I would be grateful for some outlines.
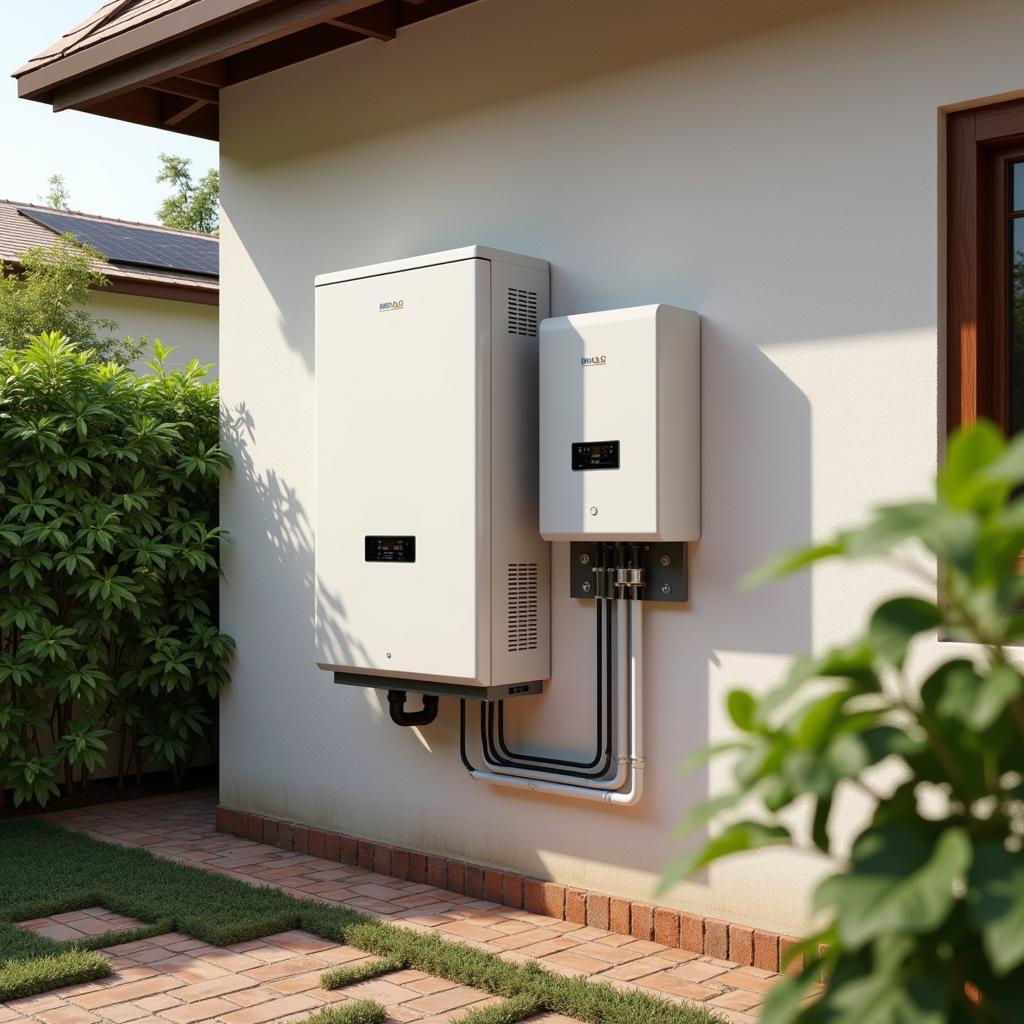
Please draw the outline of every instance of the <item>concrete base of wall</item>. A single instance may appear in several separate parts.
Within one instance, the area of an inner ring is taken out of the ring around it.
[[[425,884],[577,924],[596,927],[640,939],[774,972],[802,970],[804,957],[798,955],[783,967],[788,950],[800,940],[789,936],[564,885],[556,881],[526,877],[516,873],[380,843],[220,806],[215,814],[217,831],[295,852],[364,868],[382,874]]]

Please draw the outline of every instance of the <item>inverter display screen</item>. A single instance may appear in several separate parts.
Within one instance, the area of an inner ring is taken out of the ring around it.
[[[374,536],[365,536],[365,562],[395,562],[412,563],[416,561],[416,536]]]
[[[577,442],[572,444],[572,470],[577,471],[599,469],[618,469],[620,465],[619,450],[620,444],[618,440],[599,442]]]

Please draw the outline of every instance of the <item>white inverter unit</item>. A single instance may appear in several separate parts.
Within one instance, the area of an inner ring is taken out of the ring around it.
[[[316,278],[316,469],[315,638],[317,663],[339,682],[391,690],[490,699],[537,691],[549,674],[549,547],[538,532],[538,329],[549,308],[549,270],[546,261],[477,246],[323,275]]]
[[[541,533],[551,541],[685,542],[698,540],[701,532],[700,459],[700,318],[696,312],[660,304],[548,319],[541,326],[541,477]]]

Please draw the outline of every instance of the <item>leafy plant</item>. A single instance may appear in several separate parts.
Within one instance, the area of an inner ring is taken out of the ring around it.
[[[184,370],[169,373],[163,364],[168,351],[157,341],[152,375],[140,377],[121,365],[98,362],[56,333],[37,336],[25,350],[0,349],[0,586],[5,596],[0,608],[0,789],[11,788],[15,805],[30,799],[43,804],[63,786],[69,792],[84,784],[116,752],[119,778],[148,764],[168,764],[178,779],[203,744],[211,742],[217,695],[226,678],[233,641],[217,629],[218,476],[231,462],[218,444],[218,390],[195,360]]]
[[[167,227],[189,230],[211,234],[217,234],[219,221],[219,170],[211,168],[196,181],[193,177],[191,159],[171,154],[160,153],[161,169],[156,178],[157,183],[170,183],[175,190],[161,205],[157,213],[160,223]]]
[[[140,356],[143,343],[114,337],[117,326],[112,320],[93,317],[88,311],[94,289],[103,287],[109,282],[95,267],[95,262],[103,259],[99,252],[78,242],[68,233],[52,247],[31,247],[20,255],[17,266],[0,264],[0,347],[23,348],[38,334],[57,332],[82,350],[92,349],[98,361],[114,360],[127,365]]]
[[[52,208],[65,211],[70,209],[70,193],[63,175],[53,174],[47,179],[47,191],[44,195],[39,197],[46,205]]]
[[[867,524],[820,545],[780,556],[752,580],[761,583],[827,558],[884,558],[921,581],[918,591],[880,603],[860,637],[819,657],[798,657],[784,680],[761,698],[739,689],[728,696],[728,712],[741,738],[724,746],[732,759],[733,789],[698,808],[682,826],[687,833],[715,824],[713,836],[671,870],[665,882],[690,874],[723,856],[772,844],[797,844],[796,835],[808,835],[811,849],[836,856],[835,806],[846,790],[860,790],[876,807],[841,868],[817,887],[813,905],[824,924],[793,951],[806,965],[775,988],[765,1003],[763,1023],[924,1024],[1020,1021],[1024,994],[1024,682],[1012,646],[1024,640],[1024,580],[1017,563],[1024,544],[1024,436],[1006,444],[994,426],[985,422],[954,436],[932,500],[881,508]],[[806,1002],[823,974],[828,982],[819,1000]],[[969,645],[942,652],[939,638]],[[939,573],[922,568],[921,552]]]

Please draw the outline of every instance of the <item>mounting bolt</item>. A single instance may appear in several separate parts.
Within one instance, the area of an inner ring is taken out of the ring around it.
[[[660,589],[662,594],[667,595],[671,593],[672,589],[671,585],[667,583],[663,583]]]
[[[660,565],[664,567],[667,567],[671,565],[671,560],[670,556],[666,554],[662,554],[659,559]]]
[[[589,512],[591,516],[598,516],[598,506],[590,506]]]
[[[582,553],[579,557],[579,563],[584,566],[590,564],[590,555],[586,553]]]
[[[581,590],[585,593],[589,594],[592,589],[592,585],[590,581],[586,581],[581,584]]]
[[[392,658],[392,654],[389,650],[387,653],[386,651],[386,657],[387,659],[391,659]]]

